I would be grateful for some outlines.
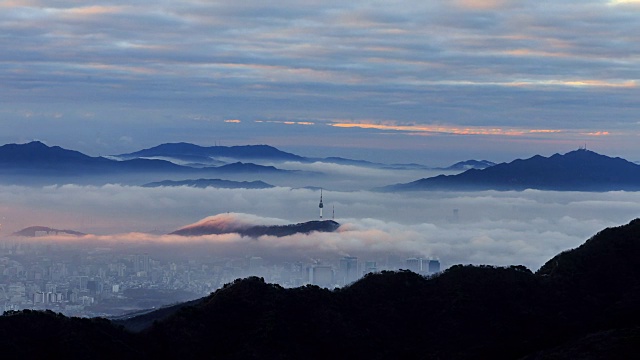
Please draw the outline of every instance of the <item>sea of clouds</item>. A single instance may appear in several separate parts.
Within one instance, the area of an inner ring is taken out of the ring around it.
[[[366,191],[346,192],[327,191],[323,193],[325,219],[334,217],[341,225],[337,232],[303,234],[281,237],[265,236],[255,239],[230,234],[190,237],[165,234],[213,215],[216,221],[247,224],[278,225],[319,219],[319,192],[307,189],[276,188],[259,190],[176,187],[148,188],[110,184],[102,186],[65,185],[40,187],[0,186],[0,203],[1,235],[8,240],[13,232],[28,226],[41,225],[59,229],[71,229],[91,234],[82,238],[54,237],[61,241],[91,242],[153,248],[155,252],[195,249],[206,247],[211,255],[260,256],[294,260],[301,257],[336,256],[357,256],[362,259],[377,258],[391,254],[401,257],[419,256],[440,259],[444,267],[459,263],[501,265],[522,264],[535,270],[555,254],[578,246],[599,231],[607,227],[625,224],[640,214],[640,193],[630,192],[587,193],[581,192],[557,192],[530,190],[519,192],[416,192],[399,194],[379,193]]]

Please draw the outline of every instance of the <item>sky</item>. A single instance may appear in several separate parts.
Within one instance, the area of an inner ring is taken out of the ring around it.
[[[2,0],[0,10],[0,143],[26,142],[35,139],[98,156],[128,152],[168,142],[186,141],[202,145],[267,144],[306,156],[338,156],[388,162],[415,162],[438,166],[472,158],[501,162],[541,154],[563,153],[585,145],[607,155],[637,160],[637,138],[640,132],[640,0],[577,0],[332,1],[78,1]]]

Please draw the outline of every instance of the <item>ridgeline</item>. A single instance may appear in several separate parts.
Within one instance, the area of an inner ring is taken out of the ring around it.
[[[564,191],[591,191],[595,192],[620,190],[635,191],[640,190],[640,165],[628,161],[620,158],[613,158],[584,149],[580,149],[562,155],[558,154],[547,157],[537,155],[527,159],[518,159],[508,163],[499,164],[480,169],[475,168],[456,175],[441,175],[433,177],[420,179],[409,183],[386,186],[374,190],[389,192],[444,190],[469,191],[494,190],[505,191],[512,190],[519,191],[530,189]]]

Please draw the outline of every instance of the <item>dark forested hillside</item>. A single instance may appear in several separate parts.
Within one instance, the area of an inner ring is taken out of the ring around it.
[[[90,319],[70,318],[48,311],[35,311],[25,310],[18,312],[9,312],[0,317],[0,348],[2,359],[42,359],[46,358],[57,359],[131,359],[145,355],[138,338],[132,334],[125,332],[122,328],[113,326],[107,319]]]
[[[286,289],[254,277],[236,281],[196,302],[144,315],[144,322],[134,318],[118,324],[150,324],[139,333],[129,333],[103,320],[70,319],[59,315],[26,311],[0,317],[0,346],[22,356],[38,355],[44,346],[59,352],[64,343],[82,344],[71,353],[77,358],[86,358],[88,353],[144,358],[280,359],[321,358],[360,358],[377,359],[400,358],[461,359],[568,359],[579,358],[602,359],[624,359],[640,351],[640,267],[640,219],[627,225],[604,230],[579,247],[556,256],[535,273],[524,267],[454,266],[435,276],[428,278],[406,271],[370,274],[350,286],[332,291],[314,286]]]

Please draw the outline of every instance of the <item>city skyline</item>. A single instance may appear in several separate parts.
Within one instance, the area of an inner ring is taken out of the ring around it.
[[[68,242],[50,242],[49,234],[37,234],[30,238],[16,238],[0,242],[0,312],[27,309],[50,309],[68,316],[97,317],[113,317],[205,296],[240,277],[259,276],[269,282],[289,288],[311,284],[331,289],[346,286],[358,280],[367,274],[381,271],[407,269],[425,276],[436,275],[440,270],[440,263],[437,259],[409,258],[405,259],[399,256],[386,256],[368,257],[366,261],[354,256],[336,256],[313,258],[309,256],[291,257],[287,259],[264,258],[254,255],[221,255],[214,246],[206,247],[195,253],[163,254],[153,247],[129,247],[114,243]]]

